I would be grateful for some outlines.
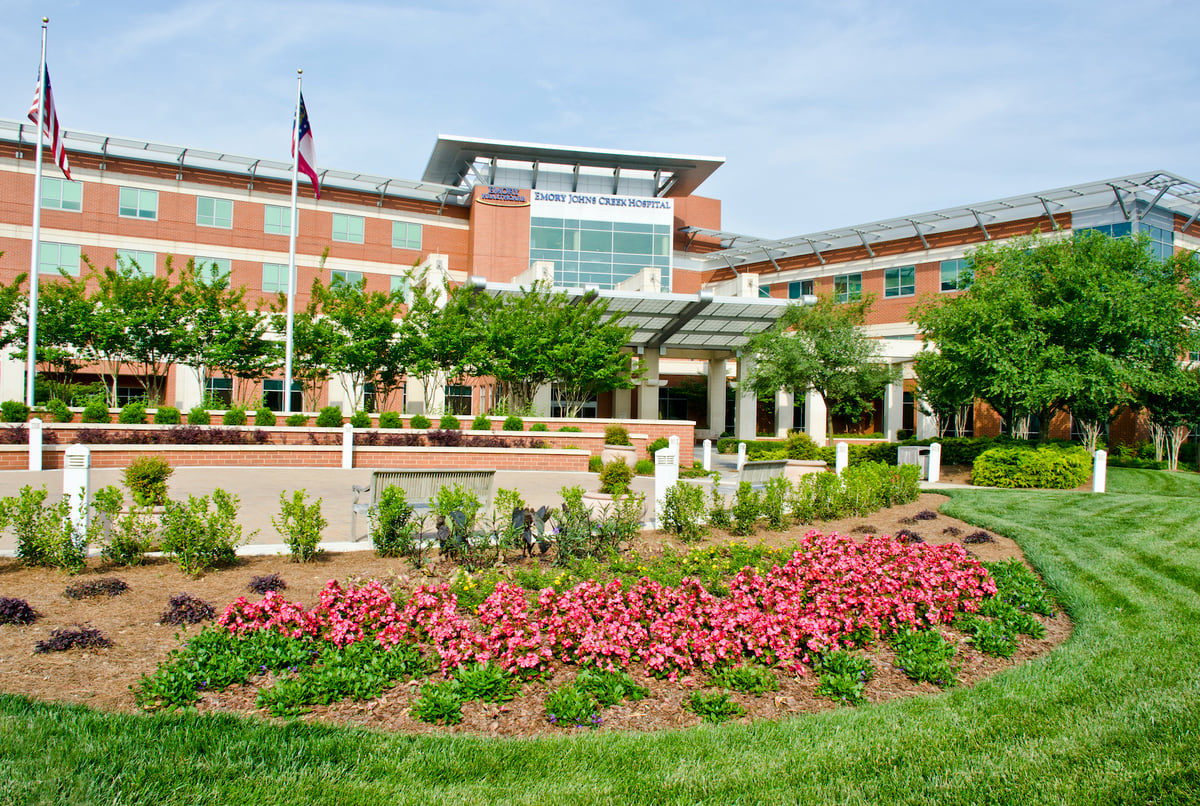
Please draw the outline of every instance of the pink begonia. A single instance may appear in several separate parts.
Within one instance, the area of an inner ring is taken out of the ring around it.
[[[959,545],[906,545],[884,535],[859,541],[835,534],[826,536],[814,531],[804,535],[789,561],[764,572],[747,567],[731,578],[727,597],[715,597],[693,578],[671,587],[644,577],[626,588],[619,579],[602,584],[591,579],[561,593],[547,587],[532,602],[521,587],[502,581],[469,619],[458,611],[456,598],[447,585],[417,587],[407,605],[397,608],[386,588],[376,582],[347,590],[331,580],[311,611],[272,592],[257,604],[240,598],[228,607],[218,622],[237,635],[265,628],[296,637],[314,637],[340,646],[372,638],[386,648],[408,643],[437,654],[444,673],[464,663],[491,661],[522,674],[545,671],[553,660],[616,670],[641,662],[649,673],[676,679],[680,673],[749,657],[796,672],[816,654],[907,626],[922,628],[951,621],[958,612],[974,612],[997,588],[985,569]]]

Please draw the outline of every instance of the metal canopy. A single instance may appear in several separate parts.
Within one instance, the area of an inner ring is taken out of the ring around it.
[[[1149,207],[1157,205],[1188,217],[1200,216],[1200,184],[1164,171],[1154,171],[1123,177],[876,222],[781,239],[765,239],[726,231],[689,227],[684,232],[721,239],[723,249],[698,256],[701,260],[714,266],[758,264],[764,262],[763,249],[769,249],[775,258],[815,254],[824,263],[821,253],[837,249],[866,246],[869,252],[881,242],[914,237],[914,232],[927,245],[926,235],[977,228],[990,240],[988,225],[1119,204],[1128,220],[1135,198]]]
[[[743,348],[750,337],[771,327],[789,305],[789,300],[769,298],[716,297],[706,290],[694,295],[669,293],[649,295],[625,291],[589,288],[554,288],[555,292],[565,293],[572,305],[592,296],[607,302],[609,314],[621,315],[621,325],[636,328],[627,345],[634,348],[732,352]],[[523,293],[523,288],[517,284],[493,282],[473,276],[469,283],[479,292],[499,296]]]
[[[560,166],[572,169],[577,176],[581,167],[612,169],[614,188],[619,184],[622,171],[638,171],[654,177],[657,196],[680,197],[690,195],[724,162],[724,157],[715,157],[615,150],[588,149],[566,146],[439,135],[423,176],[425,180],[446,185],[459,186],[467,179],[477,161],[493,161],[504,160],[524,164],[533,176],[535,189],[537,175],[549,173],[549,166]]]
[[[263,178],[291,182],[291,162],[274,161],[75,131],[65,131],[64,141],[68,151],[98,155],[103,162],[109,158],[124,158],[175,166],[179,172],[186,167],[246,176],[251,188],[254,180]],[[322,185],[377,195],[381,201],[385,197],[407,198],[428,201],[465,203],[470,192],[464,189],[425,181],[416,181],[334,170],[324,170],[322,174]],[[0,119],[0,140],[16,144],[18,148],[36,146],[36,124]]]

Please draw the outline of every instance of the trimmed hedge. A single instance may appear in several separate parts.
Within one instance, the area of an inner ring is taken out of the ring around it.
[[[1079,447],[1043,446],[1035,448],[1013,446],[996,448],[983,452],[975,462],[972,477],[972,484],[983,486],[1014,488],[1072,489],[1086,482],[1091,472],[1092,458],[1086,449]]]

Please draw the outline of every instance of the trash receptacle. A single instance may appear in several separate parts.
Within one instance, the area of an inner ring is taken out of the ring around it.
[[[931,451],[928,447],[916,446],[899,446],[897,465],[917,465],[920,470],[920,480],[927,480],[929,475],[929,464]]]

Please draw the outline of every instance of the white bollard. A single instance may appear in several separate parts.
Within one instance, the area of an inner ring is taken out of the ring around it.
[[[740,473],[743,469],[746,462],[746,458],[747,452],[746,445],[743,441],[738,443],[737,462],[737,471]]]
[[[712,468],[712,443],[711,439],[705,439],[703,442],[702,465],[703,469],[707,472],[711,472]]]
[[[342,461],[341,465],[343,469],[353,469],[353,426],[347,422],[343,427]]]
[[[69,502],[70,517],[76,528],[76,535],[85,535],[88,521],[88,506],[90,499],[90,450],[84,445],[76,443],[68,447],[64,454],[63,495]]]
[[[835,473],[840,476],[848,465],[848,444],[844,442],[840,442],[836,444],[835,453]]]
[[[677,447],[668,447],[657,451],[654,458],[655,466],[655,527],[662,529],[661,513],[663,509],[666,494],[670,487],[679,482],[679,453]]]
[[[1094,459],[1093,482],[1093,493],[1104,493],[1106,489],[1107,457],[1107,453],[1104,449],[1099,449],[1095,452]]]
[[[28,440],[29,446],[28,469],[31,471],[42,471],[43,424],[41,419],[37,418],[32,418],[28,424]]]
[[[939,482],[940,476],[941,452],[942,448],[941,444],[935,442],[930,445],[929,463],[928,472],[928,482]]]

